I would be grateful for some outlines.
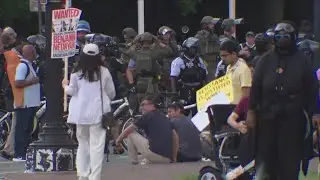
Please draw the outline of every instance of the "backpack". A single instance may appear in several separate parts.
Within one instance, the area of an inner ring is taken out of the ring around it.
[[[152,51],[153,50],[141,50],[137,53],[136,57],[135,62],[136,60],[136,67],[135,67],[137,74],[141,75],[142,76],[156,76],[158,73],[158,66],[157,62],[153,56]]]
[[[25,63],[27,66],[27,70],[26,77],[30,74],[30,68],[26,63],[27,62],[22,62],[18,53],[15,50],[5,51],[4,53],[6,64],[6,72],[9,82],[10,82],[6,90],[8,97],[10,94],[14,97],[12,97],[14,100],[14,104],[18,107],[22,105],[23,103],[23,99],[24,93],[23,88],[18,88],[14,86],[13,85],[15,81],[15,77],[16,71],[17,66],[21,63]]]

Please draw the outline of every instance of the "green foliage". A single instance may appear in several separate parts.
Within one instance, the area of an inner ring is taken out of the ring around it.
[[[26,21],[30,19],[31,15],[30,11],[29,10],[29,0],[1,0],[0,11],[0,19],[5,26],[9,26],[13,24],[15,20],[16,21],[19,20],[19,21],[23,20]]]
[[[201,0],[178,0],[178,4],[180,8],[181,14],[185,16],[189,14],[195,14],[197,11],[197,5],[203,1]]]

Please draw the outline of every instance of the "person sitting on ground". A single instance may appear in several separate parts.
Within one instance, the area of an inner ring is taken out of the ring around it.
[[[138,151],[146,161],[146,163],[170,163],[171,161],[176,162],[177,158],[177,154],[179,145],[179,140],[178,136],[176,132],[173,128],[168,118],[164,114],[157,110],[157,98],[150,96],[146,96],[142,102],[141,105],[143,115],[138,121],[131,125],[122,132],[116,141],[116,145],[119,146],[123,139],[127,138],[128,146],[128,154],[133,164],[138,164]],[[147,139],[141,135],[136,131],[138,128],[143,130],[146,134]]]
[[[195,162],[200,160],[201,158],[201,144],[199,135],[200,133],[199,131],[192,122],[190,118],[186,117],[184,114],[184,109],[183,104],[178,102],[175,102],[168,106],[168,116],[170,119],[173,127],[176,131],[178,135],[179,139],[179,149],[177,158],[177,162]]]

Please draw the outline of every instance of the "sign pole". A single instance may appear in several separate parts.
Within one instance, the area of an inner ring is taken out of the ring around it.
[[[68,68],[69,66],[68,61],[68,57],[64,57],[66,58],[63,58],[64,64],[64,79],[68,80]],[[68,108],[67,94],[64,91],[64,112],[67,112]],[[66,0],[65,9],[67,9],[71,7],[72,6],[71,1],[72,0]]]
[[[36,1],[38,2],[38,20],[39,28],[38,26],[39,30],[38,28],[39,34],[41,34],[42,20],[42,7],[41,0]]]
[[[53,34],[53,11],[61,8],[61,0],[47,0],[45,17],[46,33],[46,64],[45,71],[46,75],[44,87],[45,90],[46,100],[45,121],[40,123],[42,130],[39,136],[39,140],[32,143],[27,149],[25,167],[25,172],[41,172],[64,171],[75,171],[75,160],[77,145],[70,137],[66,129],[65,122],[63,119],[63,89],[61,85],[63,77],[62,71],[63,63],[61,59],[55,59],[51,57],[52,50]]]

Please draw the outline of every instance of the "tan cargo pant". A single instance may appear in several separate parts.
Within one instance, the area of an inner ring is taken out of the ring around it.
[[[15,115],[16,114],[12,113],[12,122],[10,131],[8,136],[7,139],[6,143],[2,151],[6,153],[8,155],[13,156],[14,154],[14,146],[15,140],[14,142],[15,136],[15,132],[16,120]]]
[[[149,144],[148,140],[138,133],[137,132],[133,132],[127,137],[128,147],[128,153],[129,157],[133,163],[138,163],[138,152],[150,163],[157,164],[157,163],[161,164],[166,163],[170,163],[170,159],[157,154],[152,152],[149,148]]]

